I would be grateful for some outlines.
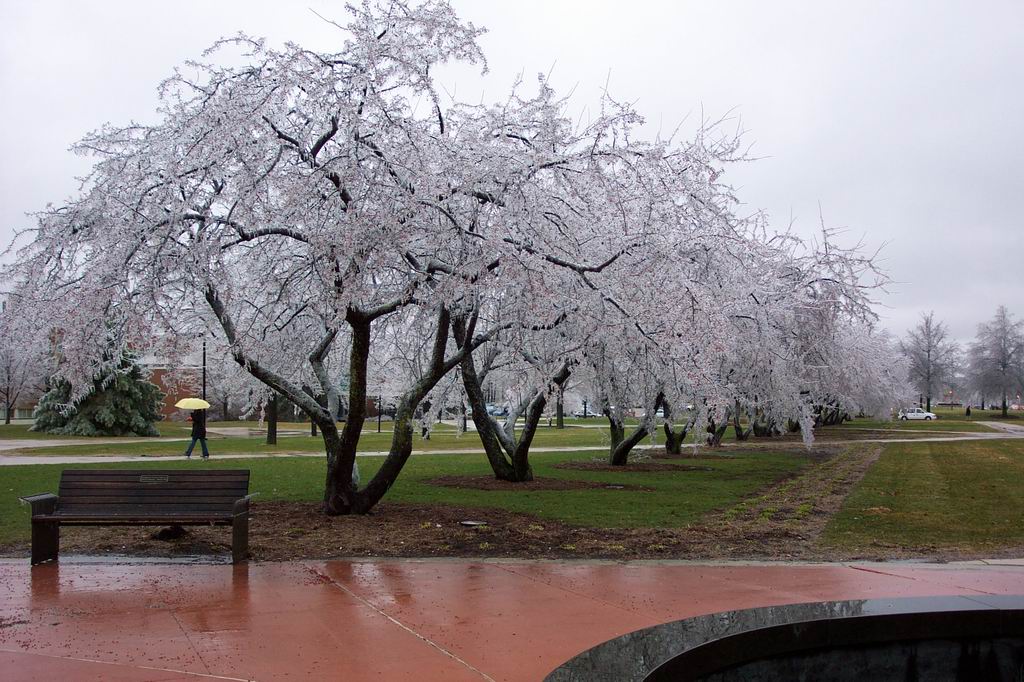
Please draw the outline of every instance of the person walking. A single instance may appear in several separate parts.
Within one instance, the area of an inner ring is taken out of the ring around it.
[[[207,434],[206,429],[206,409],[197,409],[192,411],[192,413],[189,418],[192,422],[191,437],[191,441],[185,453],[186,458],[190,458],[197,441],[201,443],[202,455],[203,460],[210,458],[206,439]]]

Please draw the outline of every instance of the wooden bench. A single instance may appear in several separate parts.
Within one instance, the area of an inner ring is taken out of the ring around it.
[[[232,563],[243,561],[247,557],[250,496],[248,490],[250,472],[246,470],[110,470],[88,469],[62,471],[58,495],[47,493],[23,497],[22,501],[31,505],[32,521],[32,565],[58,559],[60,526],[175,525],[230,525],[232,529]]]

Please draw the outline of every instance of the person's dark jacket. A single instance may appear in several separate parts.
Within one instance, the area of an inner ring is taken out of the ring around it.
[[[204,439],[207,437],[206,424],[206,410],[195,410],[192,414],[192,424],[191,437]]]

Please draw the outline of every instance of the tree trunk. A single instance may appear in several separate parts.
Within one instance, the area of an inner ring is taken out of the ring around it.
[[[476,369],[472,354],[467,354],[460,363],[461,373],[473,420],[485,451],[486,456],[496,479],[514,482],[516,478],[516,473],[511,463],[506,459],[496,432],[498,427],[486,410],[486,399]],[[461,344],[468,342],[464,327],[459,323],[455,325],[456,341]]]
[[[617,462],[616,457],[619,450],[619,446],[625,441],[625,431],[623,421],[614,415],[610,410],[605,410],[605,414],[609,422],[610,434],[610,463],[614,465],[625,464],[625,461]]]
[[[5,419],[4,423],[7,425],[11,424],[13,405],[9,404],[6,404],[5,409]]]
[[[748,440],[752,431],[752,427],[748,427],[747,429],[743,429],[740,416],[740,406],[738,402],[735,403],[733,417],[733,423],[736,440],[740,442]]]
[[[728,421],[723,422],[721,425],[716,424],[713,420],[709,420],[706,429],[708,434],[707,439],[707,444],[712,447],[719,447],[728,425]]]
[[[931,407],[932,401],[930,393],[926,398],[926,411],[930,412],[931,411]]]
[[[764,411],[758,408],[752,418],[752,422],[751,426],[754,437],[774,437],[780,433],[776,426],[774,421],[764,421]]]
[[[681,429],[677,432],[674,426],[671,422],[673,417],[672,409],[667,400],[661,400],[661,404],[664,411],[665,421],[663,425],[663,429],[666,437],[665,444],[666,453],[674,455],[682,454],[682,447],[692,422],[689,418],[686,423],[682,425]]]
[[[343,472],[344,452],[341,437],[335,425],[322,420],[319,425],[327,456],[327,476],[325,484],[324,511],[329,515],[336,515],[352,513],[356,511],[356,500],[357,492],[356,487],[352,480],[352,471],[350,467],[347,472]]]
[[[667,422],[662,426],[666,437],[665,444],[665,449],[667,454],[672,454],[677,455],[682,454],[682,446],[688,433],[688,427],[684,425],[678,432]]]
[[[349,386],[349,413],[340,435],[332,415],[324,409],[323,418],[318,422],[328,456],[327,479],[325,487],[325,512],[330,515],[359,513],[358,493],[352,481],[356,452],[366,413],[366,395],[367,365],[370,349],[370,323],[350,323],[352,334],[352,343],[350,351]]]
[[[546,407],[549,387],[554,384],[559,396],[565,383],[571,375],[572,369],[569,362],[563,362],[562,366],[550,379],[548,384],[540,387],[528,404],[524,416],[524,425],[517,440],[513,431],[507,434],[507,441],[514,446],[510,453],[514,471],[518,481],[528,481],[533,480],[532,468],[529,462],[529,450]]]
[[[1001,409],[1003,418],[1008,418],[1008,409],[1007,394],[1004,388],[1002,398]]]
[[[565,429],[564,420],[564,395],[562,390],[560,389],[557,394],[556,411],[556,429]]]
[[[450,317],[446,309],[441,308],[432,356],[428,371],[413,387],[401,397],[396,413],[391,448],[389,453],[373,478],[364,488],[356,493],[353,510],[358,513],[368,513],[392,486],[411,454],[413,439],[413,415],[418,405],[453,366],[445,361],[445,350],[449,336]],[[461,347],[460,351],[470,356],[474,342],[470,332],[464,341],[471,345]],[[365,412],[365,363],[362,378],[363,403]]]
[[[277,445],[277,440],[278,410],[279,404],[278,393],[272,392],[267,405],[267,427],[266,444],[271,445]]]
[[[605,410],[605,414],[609,421],[611,434],[611,440],[609,456],[610,464],[614,466],[625,466],[628,462],[628,456],[632,449],[650,433],[651,420],[645,417],[633,433],[626,437],[624,422],[609,410]]]
[[[226,396],[222,401],[222,419],[227,422],[229,419],[228,415],[229,401]]]
[[[463,383],[471,409],[472,417],[494,475],[497,479],[512,482],[524,482],[533,480],[532,468],[529,462],[529,450],[546,405],[547,386],[541,387],[526,407],[522,431],[517,440],[514,429],[514,413],[510,418],[513,426],[506,430],[486,411],[486,401],[482,386],[472,355],[468,354],[460,363]],[[569,363],[565,363],[549,381],[560,389],[571,374]],[[465,329],[458,321],[454,326],[457,343],[461,346],[467,341]]]

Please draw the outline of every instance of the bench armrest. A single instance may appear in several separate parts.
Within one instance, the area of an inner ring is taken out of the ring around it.
[[[55,511],[59,497],[51,493],[43,493],[18,498],[22,504],[27,504],[31,506],[31,510],[32,516],[40,515],[51,514]]]
[[[250,501],[259,493],[252,493],[235,501],[234,503],[232,512],[233,516],[243,515],[248,513]]]

